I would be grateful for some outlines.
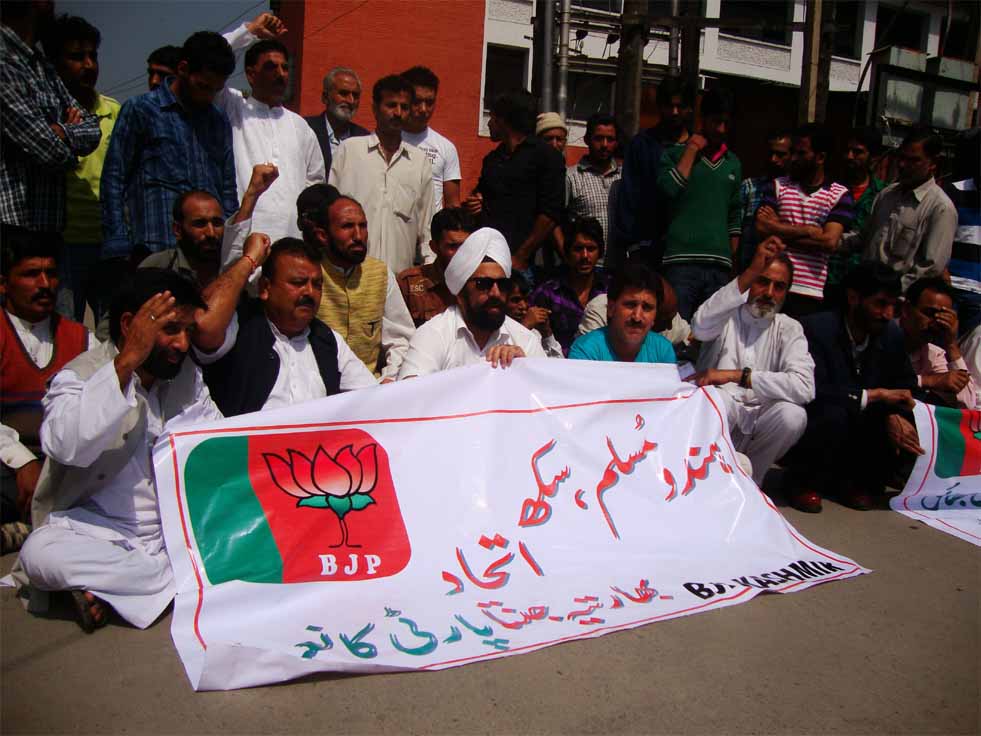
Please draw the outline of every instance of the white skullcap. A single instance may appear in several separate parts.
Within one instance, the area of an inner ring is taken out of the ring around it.
[[[455,295],[459,294],[467,280],[471,277],[485,258],[490,258],[502,267],[507,277],[511,276],[511,253],[507,241],[499,231],[487,227],[481,228],[469,235],[453,256],[445,272],[445,281],[450,292]]]

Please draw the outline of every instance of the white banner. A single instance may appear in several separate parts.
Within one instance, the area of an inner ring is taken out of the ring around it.
[[[809,543],[796,532],[737,465],[717,392],[680,383],[673,367],[524,359],[506,371],[481,365],[178,432],[158,442],[154,456],[165,535],[178,586],[172,633],[194,689],[228,689],[277,682],[324,670],[356,672],[447,668],[748,601],[761,592],[790,592],[867,572],[853,561]]]
[[[981,412],[940,407],[917,403],[914,410],[920,446],[926,451],[918,458],[902,493],[890,500],[891,507],[907,516],[981,547]]]

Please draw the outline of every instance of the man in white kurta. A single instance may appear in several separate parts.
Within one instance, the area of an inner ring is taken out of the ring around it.
[[[232,131],[238,198],[242,199],[249,185],[254,164],[271,163],[277,167],[279,175],[257,204],[252,216],[252,230],[267,234],[274,241],[282,237],[301,237],[294,213],[297,196],[309,185],[325,181],[326,174],[323,157],[316,136],[304,119],[283,106],[283,98],[288,88],[289,60],[287,49],[276,39],[285,29],[273,15],[266,13],[224,36],[235,52],[248,47],[245,57],[245,72],[251,87],[251,95],[246,96],[240,91],[227,86],[214,102],[228,116]]]
[[[175,273],[158,269],[140,269],[118,298],[123,306],[121,319],[114,312],[113,340],[87,352],[70,362],[53,380],[44,401],[45,415],[40,437],[47,459],[32,506],[34,529],[21,551],[19,580],[41,591],[83,591],[95,597],[91,611],[98,624],[105,623],[105,603],[136,627],[145,628],[157,618],[175,595],[174,580],[164,544],[150,453],[157,439],[177,426],[220,419],[196,365],[186,358],[196,308],[204,305],[194,286]]]
[[[815,393],[814,365],[802,327],[796,320],[779,313],[793,278],[792,266],[779,239],[772,237],[761,243],[751,264],[742,274],[711,296],[695,313],[691,326],[694,338],[704,343],[698,360],[698,372],[690,379],[699,386],[718,385],[725,402],[730,430],[736,449],[750,457],[754,480],[760,487],[770,466],[794,446],[806,428],[807,420],[804,405],[813,400]]]
[[[409,349],[399,371],[399,379],[411,378],[485,361],[497,366],[507,367],[517,357],[547,357],[538,334],[505,315],[505,301],[511,290],[511,259],[510,250],[502,234],[492,228],[482,228],[468,236],[451,260],[445,272],[446,283],[450,292],[457,296],[457,303],[418,328],[409,344]]]

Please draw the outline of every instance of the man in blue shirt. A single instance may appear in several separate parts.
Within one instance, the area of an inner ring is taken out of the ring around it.
[[[630,263],[613,276],[608,292],[608,325],[581,336],[572,344],[568,357],[574,359],[647,363],[666,363],[675,364],[676,360],[674,349],[669,341],[658,333],[652,331],[662,293],[661,281],[653,271],[643,264]]]
[[[189,37],[183,46],[175,77],[169,77],[156,89],[126,102],[121,109],[103,167],[101,185],[104,240],[102,259],[129,258],[136,263],[149,253],[174,248],[176,244],[171,217],[173,202],[183,191],[206,190],[221,202],[225,217],[231,216],[238,208],[231,128],[225,114],[211,104],[235,68],[235,57],[227,42],[215,32],[198,32]]]

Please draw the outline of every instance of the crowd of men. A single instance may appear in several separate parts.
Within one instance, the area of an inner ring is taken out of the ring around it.
[[[520,90],[489,100],[489,132],[497,146],[484,158],[475,189],[465,193],[455,144],[433,128],[440,79],[423,65],[377,79],[371,87],[372,131],[355,124],[363,84],[355,68],[335,67],[323,75],[323,112],[304,118],[284,107],[291,61],[282,20],[266,12],[223,36],[206,30],[148,55],[148,92],[120,104],[98,92],[100,32],[81,17],[55,16],[50,1],[11,0],[2,4],[0,207],[2,236],[0,347],[0,471],[4,551],[22,549],[15,573],[38,607],[53,592],[69,600],[86,632],[105,624],[112,611],[141,628],[155,620],[173,597],[174,584],[163,540],[149,447],[174,426],[285,406],[486,361],[496,368],[532,357],[678,365],[694,385],[719,387],[735,447],[760,487],[774,464],[785,470],[777,490],[799,509],[816,512],[827,494],[858,510],[872,507],[887,485],[896,486],[921,450],[911,410],[915,399],[952,407],[981,408],[981,218],[977,129],[964,136],[953,174],[940,186],[942,141],[929,130],[912,129],[898,150],[898,178],[888,186],[874,176],[883,151],[878,130],[854,129],[840,153],[829,130],[816,124],[769,134],[766,173],[749,179],[728,143],[734,100],[724,88],[704,91],[694,125],[695,93],[671,77],[658,87],[659,124],[623,141],[615,117],[596,113],[585,124],[586,155],[566,168],[567,123]],[[241,56],[249,90],[227,87]],[[95,333],[81,324],[87,311],[94,315]]]

